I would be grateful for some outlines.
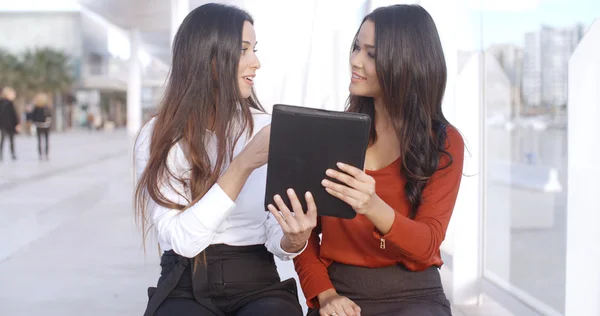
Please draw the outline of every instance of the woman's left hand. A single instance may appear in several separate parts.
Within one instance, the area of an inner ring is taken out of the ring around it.
[[[307,208],[306,214],[302,208],[302,205],[293,189],[288,189],[287,193],[293,212],[291,211],[279,195],[274,196],[276,207],[270,203],[267,208],[276,219],[281,226],[284,236],[281,241],[281,246],[283,250],[289,253],[296,253],[302,250],[306,244],[310,236],[313,229],[317,224],[317,208],[313,197],[310,192],[306,192],[305,197]]]
[[[365,215],[373,209],[379,198],[375,192],[376,182],[373,177],[369,176],[362,170],[352,166],[341,163],[336,164],[343,172],[330,169],[326,170],[326,175],[344,184],[339,184],[326,179],[322,180],[322,184],[328,193],[336,197],[350,205],[357,213]]]

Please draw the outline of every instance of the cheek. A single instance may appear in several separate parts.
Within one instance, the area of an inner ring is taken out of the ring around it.
[[[252,91],[251,87],[246,84],[243,79],[239,78],[238,79],[238,84],[240,92],[240,97],[243,99],[250,97]]]
[[[238,72],[237,74],[238,78],[243,74],[244,68],[244,64],[242,60],[240,60],[240,62],[238,66]]]
[[[370,63],[365,63],[365,71],[368,77],[374,79],[374,81],[377,81],[378,78],[375,63],[373,62],[368,62]]]
[[[365,67],[370,80],[370,88],[376,91],[380,91],[381,90],[378,77],[377,74],[375,63],[374,62],[369,64],[369,65]]]
[[[248,60],[247,56],[241,55],[240,58],[238,66],[238,75],[242,75],[248,66]]]

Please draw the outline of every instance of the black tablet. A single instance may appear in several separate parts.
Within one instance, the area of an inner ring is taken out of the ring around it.
[[[340,162],[363,169],[368,142],[371,122],[370,118],[367,114],[333,111],[278,104],[274,106],[271,125],[269,153],[267,172],[265,206],[269,204],[275,205],[273,198],[278,193],[291,209],[287,195],[286,190],[290,188],[294,189],[306,211],[305,191],[309,191],[313,194],[320,216],[330,216],[349,219],[356,217],[356,213],[349,205],[326,192],[320,181],[326,178],[333,180],[325,175],[328,168],[339,170],[335,163]]]

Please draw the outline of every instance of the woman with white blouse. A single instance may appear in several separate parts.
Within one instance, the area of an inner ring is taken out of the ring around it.
[[[256,39],[252,19],[246,12],[234,7],[211,3],[196,8],[183,21],[174,39],[172,68],[164,98],[158,112],[141,130],[135,145],[135,159],[137,183],[135,195],[135,210],[145,234],[152,228],[156,231],[162,254],[161,261],[162,271],[157,286],[148,289],[149,303],[144,315],[242,316],[247,315],[301,315],[295,279],[280,281],[273,255],[289,261],[303,251],[312,230],[316,225],[316,208],[310,193],[306,193],[307,211],[302,210],[294,191],[286,192],[293,203],[293,215],[279,196],[274,197],[278,208],[270,207],[267,213],[264,208],[264,201],[270,118],[262,109],[254,94],[253,87],[255,75],[261,64],[255,54]]]

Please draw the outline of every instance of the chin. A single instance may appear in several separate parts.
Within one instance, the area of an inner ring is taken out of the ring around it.
[[[250,97],[251,95],[251,90],[247,90],[245,89],[241,91],[240,96],[242,99],[246,99]]]
[[[361,89],[351,84],[349,87],[349,93],[355,96],[361,96],[366,97],[370,96],[366,93],[365,89]]]

